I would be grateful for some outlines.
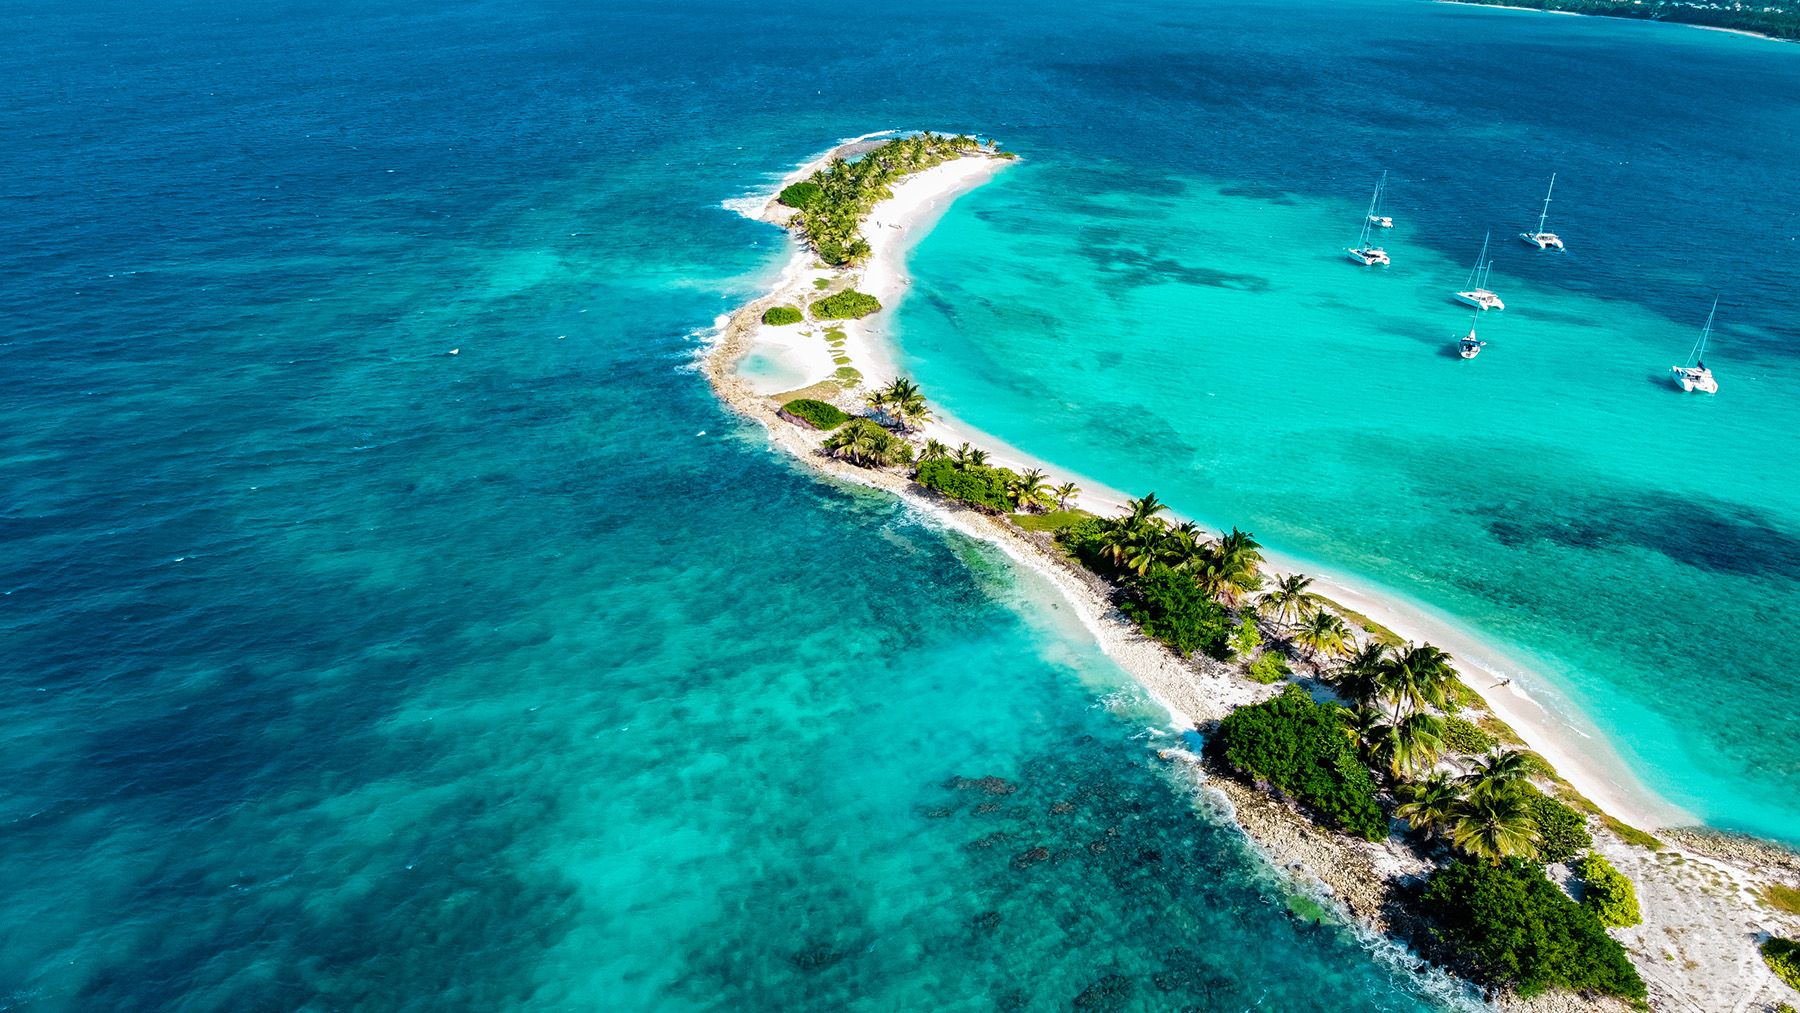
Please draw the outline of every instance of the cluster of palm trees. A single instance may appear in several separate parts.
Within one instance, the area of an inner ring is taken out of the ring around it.
[[[1298,573],[1275,579],[1270,589],[1259,596],[1256,602],[1257,609],[1283,630],[1290,640],[1307,651],[1310,660],[1316,664],[1326,659],[1341,657],[1351,652],[1354,646],[1354,635],[1348,624],[1340,617],[1322,608],[1317,598],[1310,590],[1313,579]]]
[[[1069,501],[1080,493],[1080,488],[1071,481],[1053,487],[1046,472],[1035,468],[1020,474],[1012,474],[1007,481],[1007,492],[1016,510],[1033,513],[1047,511],[1052,508],[1067,509]],[[919,453],[919,463],[947,458],[959,469],[966,470],[988,467],[989,454],[965,442],[955,449],[935,439],[928,439]]]
[[[1495,860],[1511,855],[1532,856],[1539,838],[1535,814],[1529,799],[1528,762],[1524,753],[1505,749],[1481,759],[1470,773],[1459,777],[1434,769],[1446,750],[1443,718],[1431,710],[1452,708],[1456,676],[1447,653],[1429,644],[1411,644],[1395,649],[1374,642],[1355,649],[1346,662],[1324,676],[1337,694],[1352,705],[1345,728],[1366,762],[1386,772],[1397,785],[1398,815],[1429,837],[1446,834],[1456,848],[1473,857]]]
[[[929,420],[932,416],[920,387],[909,378],[898,377],[885,387],[874,390],[867,396],[866,403],[872,410],[884,414],[894,421],[901,431],[908,431]]]
[[[821,447],[832,456],[863,467],[886,467],[911,461],[913,457],[913,447],[910,442],[868,419],[855,418],[828,434]]]
[[[1097,543],[1099,555],[1118,571],[1143,576],[1159,565],[1192,577],[1201,588],[1226,605],[1235,605],[1262,585],[1260,544],[1250,535],[1234,528],[1229,533],[1212,540],[1193,522],[1170,523],[1162,515],[1168,508],[1151,492],[1142,498],[1127,500],[1127,514],[1103,521]]]
[[[1472,857],[1494,861],[1510,856],[1533,857],[1537,852],[1540,835],[1527,774],[1526,754],[1513,750],[1501,750],[1481,760],[1472,771],[1458,778],[1442,771],[1416,782],[1402,785],[1398,792],[1402,803],[1396,813],[1429,837],[1447,836],[1455,848]]]

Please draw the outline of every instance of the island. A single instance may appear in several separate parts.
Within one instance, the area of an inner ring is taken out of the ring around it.
[[[1685,2],[1681,0],[1440,0],[1445,2],[1584,15],[1670,22],[1788,41],[1800,40],[1800,4],[1790,0],[1757,4]]]
[[[1436,965],[1474,984],[1505,1009],[1794,1009],[1800,977],[1800,857],[1772,844],[1695,828],[1657,828],[1592,800],[1602,786],[1567,778],[1435,645],[1412,641],[1321,594],[1306,574],[1274,572],[1255,537],[1243,531],[1210,532],[1177,517],[1152,493],[1118,502],[1089,493],[1015,451],[986,450],[987,439],[937,415],[920,386],[899,372],[878,323],[906,290],[904,244],[950,201],[1015,161],[992,140],[927,132],[888,139],[855,138],[793,174],[752,215],[790,231],[794,252],[772,290],[728,315],[702,361],[706,377],[730,407],[767,428],[771,441],[825,478],[890,492],[1043,575],[1070,601],[1108,654],[1166,708],[1189,742],[1155,751],[1174,777],[1192,778],[1297,890],[1323,888],[1340,917],[1396,939]],[[742,365],[760,354],[780,357],[803,384],[779,391]]]

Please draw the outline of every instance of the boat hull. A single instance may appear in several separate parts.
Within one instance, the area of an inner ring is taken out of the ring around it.
[[[1531,245],[1541,250],[1548,249],[1563,250],[1564,246],[1560,238],[1553,234],[1543,233],[1536,234],[1526,233],[1521,233],[1519,237],[1524,243]]]
[[[1490,309],[1504,310],[1504,302],[1492,293],[1481,290],[1457,292],[1454,297],[1459,302],[1485,311]]]
[[[1346,256],[1353,261],[1364,266],[1388,265],[1390,261],[1388,254],[1379,248],[1346,249]]]

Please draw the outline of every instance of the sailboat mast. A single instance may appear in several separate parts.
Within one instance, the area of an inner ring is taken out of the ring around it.
[[[1553,191],[1556,175],[1553,173],[1544,201],[1537,233],[1543,233],[1547,218],[1548,205],[1551,201],[1551,195]]]

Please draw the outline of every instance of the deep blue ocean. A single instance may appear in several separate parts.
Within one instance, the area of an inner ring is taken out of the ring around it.
[[[0,9],[0,379],[0,738],[8,774],[0,803],[0,1010],[542,1009],[1427,1009],[1462,1000],[1400,958],[1312,915],[1153,755],[1159,716],[1044,589],[996,556],[881,498],[820,485],[720,407],[691,365],[701,334],[770,276],[786,250],[780,235],[721,208],[843,137],[891,127],[985,131],[1028,157],[1016,176],[968,199],[1002,201],[1036,170],[1063,173],[1119,219],[1211,180],[1281,178],[1291,200],[1354,209],[1369,163],[1424,162],[1424,138],[1530,118],[1529,146],[1585,159],[1626,132],[1681,166],[1646,185],[1570,181],[1570,206],[1626,206],[1609,248],[1639,251],[1586,277],[1627,316],[1668,313],[1697,326],[1696,293],[1733,283],[1735,333],[1775,335],[1789,324],[1796,281],[1793,120],[1800,49],[1665,26],[1607,24],[1414,3],[910,5],[627,3],[100,4],[22,0]],[[1726,612],[1770,624],[1794,598],[1791,459],[1736,449],[1731,476],[1770,533],[1772,609]],[[1664,84],[1742,84],[1688,95],[1692,115],[1654,131],[1592,98],[1632,67]],[[1791,723],[1730,726],[1764,802],[1798,770]],[[1796,702],[1764,638],[1750,646],[1765,722]],[[1328,557],[1357,533],[1270,516],[1291,547]],[[1521,541],[1606,541],[1579,518],[1526,523]],[[1706,239],[1706,261],[1648,252],[1690,225]],[[923,297],[900,316],[942,364]],[[1540,165],[1472,166],[1517,180],[1528,212]],[[980,391],[944,371],[941,397],[965,413]],[[1759,346],[1756,368],[1791,377],[1787,351]],[[1436,253],[1467,260],[1461,234]]]

